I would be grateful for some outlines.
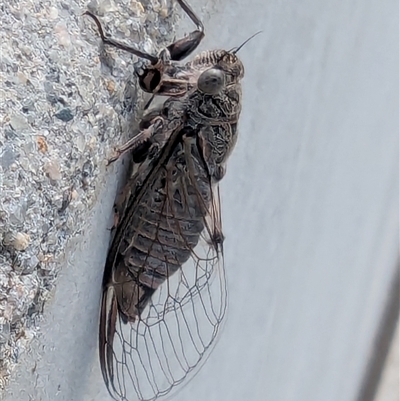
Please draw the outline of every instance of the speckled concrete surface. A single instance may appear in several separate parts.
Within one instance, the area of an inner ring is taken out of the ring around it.
[[[68,256],[65,252],[71,241],[84,237],[93,208],[100,200],[105,187],[113,188],[111,181],[116,177],[116,167],[106,167],[107,156],[131,134],[136,112],[140,103],[133,74],[134,57],[115,51],[101,51],[99,38],[91,20],[81,15],[87,8],[99,15],[114,37],[124,39],[150,52],[156,52],[158,45],[172,38],[174,17],[172,2],[157,1],[120,1],[118,6],[111,0],[98,2],[70,1],[28,1],[4,2],[0,16],[1,29],[0,92],[0,356],[0,387],[4,386],[10,371],[39,329],[41,312],[54,287],[59,270],[67,267]]]

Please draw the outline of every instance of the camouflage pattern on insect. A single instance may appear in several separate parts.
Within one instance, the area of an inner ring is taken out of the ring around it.
[[[178,63],[196,48],[204,36],[202,23],[184,0],[176,0],[197,27],[196,30],[162,50],[156,57],[127,46],[105,36],[98,18],[87,12],[97,25],[103,43],[128,51],[149,61],[138,75],[141,88],[147,92],[168,97],[161,107],[149,112],[140,122],[139,131],[129,142],[119,148],[115,160],[123,153],[129,151],[135,163],[135,172],[126,187],[118,207],[120,218],[108,255],[104,273],[99,336],[101,370],[109,392],[115,400],[154,400],[169,393],[205,360],[218,333],[226,310],[226,289],[222,249],[223,239],[218,184],[225,174],[225,164],[237,140],[237,125],[241,108],[241,80],[244,74],[243,65],[236,55],[238,48],[231,51],[219,50],[203,52],[186,64]]]

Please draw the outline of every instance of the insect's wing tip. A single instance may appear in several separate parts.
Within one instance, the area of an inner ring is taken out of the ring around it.
[[[100,313],[99,334],[99,355],[101,372],[105,383],[112,397],[115,398],[114,394],[116,391],[114,385],[113,346],[113,343],[116,330],[116,322],[118,315],[117,301],[114,289],[111,287],[104,287],[102,296]]]

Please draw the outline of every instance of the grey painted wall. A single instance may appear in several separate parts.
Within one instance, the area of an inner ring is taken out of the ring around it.
[[[198,0],[192,4],[204,17],[207,33],[203,48],[217,47],[232,48],[260,29],[264,31],[241,50],[240,56],[246,67],[240,138],[222,186],[226,259],[230,296],[227,322],[220,340],[203,369],[172,400],[335,401],[354,401],[358,392],[396,262],[398,241],[398,172],[398,47],[396,42],[398,15],[395,2],[319,0],[288,1],[236,0],[204,3]],[[43,342],[19,370],[7,400],[34,400],[109,401],[99,372],[97,350],[97,318],[102,266],[108,242],[107,224],[116,186],[109,186],[101,194],[96,214],[63,273],[45,324]],[[38,364],[34,374],[29,372],[36,358]]]

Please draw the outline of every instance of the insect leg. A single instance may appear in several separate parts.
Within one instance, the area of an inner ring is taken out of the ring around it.
[[[120,147],[116,149],[116,155],[108,160],[108,165],[117,160],[121,156],[127,152],[133,150],[145,142],[151,139],[158,131],[163,126],[164,120],[162,117],[156,117],[153,121],[151,125],[147,128],[141,131],[136,135]]]
[[[194,51],[198,46],[201,41],[205,36],[204,31],[204,26],[200,20],[185,0],[176,0],[185,12],[197,27],[197,29],[186,36],[178,40],[167,47],[168,50],[171,56],[171,59],[177,61],[181,60],[186,57]]]
[[[127,204],[132,193],[135,187],[135,182],[131,177],[125,185],[121,191],[117,196],[115,200],[113,210],[114,208],[114,220],[112,230],[117,228],[126,209]]]
[[[153,94],[147,102],[144,107],[144,110],[147,110],[149,108],[155,97],[154,94]]]
[[[103,30],[101,23],[95,15],[88,11],[87,11],[82,15],[87,15],[93,19],[97,26],[101,39],[104,44],[110,45],[133,54],[139,57],[149,60],[152,64],[156,64],[159,60],[159,58],[155,56],[151,55],[147,53],[126,45],[115,40],[111,38],[106,37]]]

